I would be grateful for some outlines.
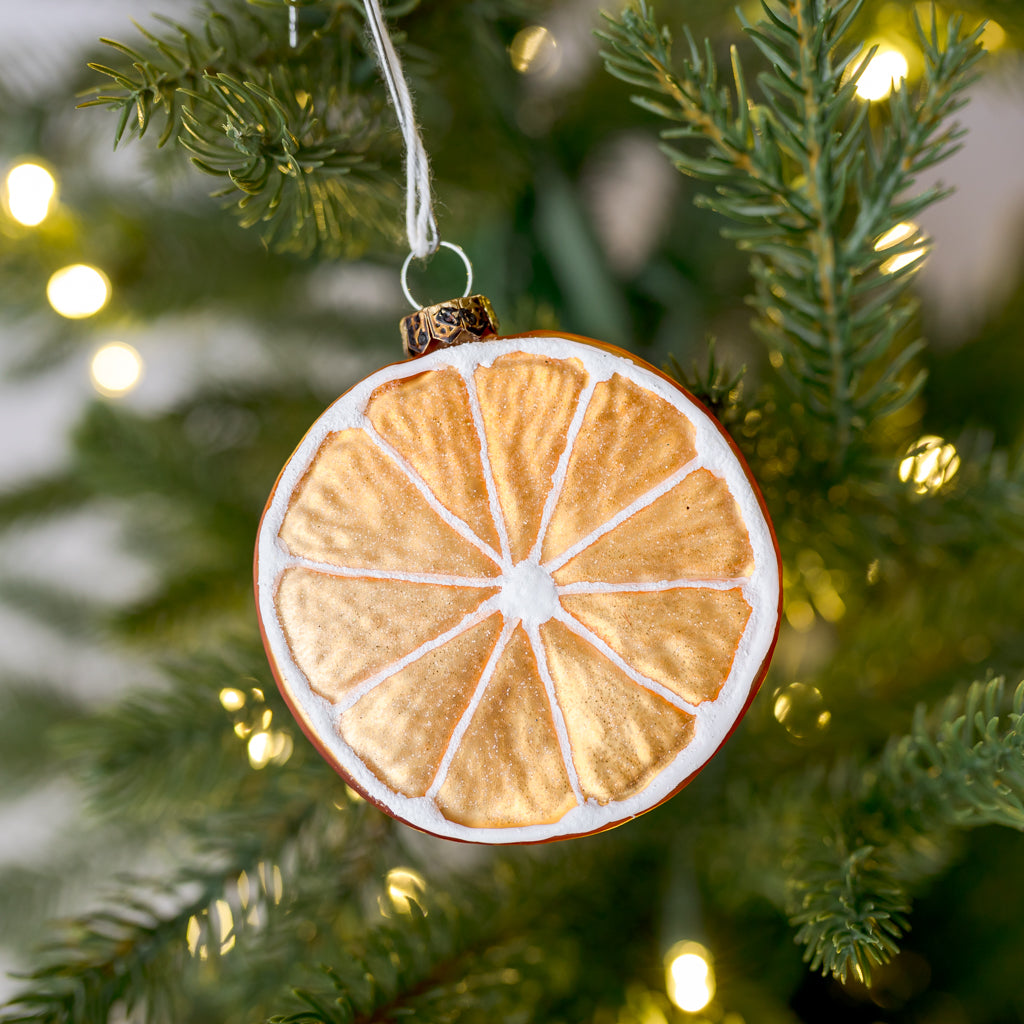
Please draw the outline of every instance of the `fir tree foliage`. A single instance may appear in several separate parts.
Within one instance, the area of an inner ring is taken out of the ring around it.
[[[364,246],[368,230],[386,230],[386,215],[399,200],[391,178],[380,173],[381,164],[394,165],[397,145],[384,122],[386,102],[376,85],[374,57],[363,46],[363,5],[346,0],[296,5],[302,14],[301,46],[292,55],[286,21],[289,4],[268,2],[256,7],[239,1],[225,9],[208,8],[198,31],[166,19],[162,35],[140,27],[143,40],[136,48],[111,40],[102,40],[130,63],[126,68],[94,63],[91,69],[109,78],[113,88],[100,88],[81,105],[110,107],[119,114],[114,143],[157,130],[159,147],[176,138],[200,170],[228,181],[215,195],[232,198],[243,226],[259,226],[266,242],[279,250],[308,255],[318,249],[329,254],[352,253]]]
[[[0,600],[78,636],[100,635],[149,660],[160,680],[104,708],[69,698],[60,678],[10,672],[0,706],[0,762],[5,796],[69,771],[94,825],[91,839],[63,835],[37,864],[0,868],[0,905],[7,920],[40,918],[64,889],[85,888],[89,907],[52,931],[1,1017],[14,1022],[190,1021],[194,1024],[541,1020],[628,1024],[683,1020],[664,997],[663,942],[709,931],[722,993],[717,1019],[736,1009],[749,1021],[795,1022],[789,1001],[802,979],[800,960],[836,978],[869,980],[907,944],[915,908],[981,826],[1024,831],[1023,693],[991,678],[957,690],[977,663],[1024,664],[1019,589],[1024,472],[977,430],[956,437],[963,464],[954,480],[923,496],[898,481],[895,470],[922,398],[910,399],[927,352],[908,353],[913,267],[885,276],[881,260],[923,246],[915,237],[879,254],[875,238],[937,195],[912,193],[912,179],[959,141],[949,120],[977,68],[975,34],[924,19],[925,79],[870,108],[854,98],[856,6],[775,2],[749,31],[748,62],[765,62],[757,100],[738,62],[729,90],[715,77],[714,46],[692,46],[678,69],[648,5],[631,10],[606,30],[610,69],[648,92],[642,104],[674,122],[666,143],[683,170],[716,186],[705,202],[729,219],[753,262],[759,330],[794,393],[741,378],[712,349],[684,376],[692,352],[668,366],[725,420],[765,488],[785,553],[787,600],[820,610],[841,595],[846,609],[810,636],[826,654],[800,670],[828,699],[830,729],[788,737],[773,712],[790,668],[778,666],[736,736],[685,794],[623,829],[569,844],[450,858],[355,797],[302,739],[269,677],[253,622],[249,576],[252,539],[265,496],[293,444],[330,399],[292,371],[300,356],[289,347],[271,380],[204,385],[158,411],[95,400],[77,423],[67,466],[0,493],[0,527],[12,538],[29,525],[97,505],[124,510],[126,543],[151,569],[152,586],[113,608],[55,584],[5,577]],[[299,3],[300,47],[287,46],[287,4],[223,1],[192,24],[149,33],[104,72],[114,85],[92,99],[119,115],[118,137],[164,142],[168,163],[188,153],[227,182],[231,199],[276,248],[321,255],[363,247],[381,211],[395,233],[397,148],[355,3]],[[276,335],[283,327],[349,338],[339,316],[316,318],[284,300],[305,280],[295,263],[214,243],[223,226],[149,209],[134,213],[161,263],[127,305],[148,315],[210,298],[201,279],[214,265],[238,272],[231,299]],[[455,8],[488,22],[482,37],[500,57],[531,4],[494,2],[390,8],[399,26],[416,17],[446,40]],[[674,849],[693,849],[685,929],[668,909]],[[496,253],[520,249],[534,214],[525,200],[487,242]],[[406,47],[407,66],[443,81],[451,53]],[[584,126],[601,136],[616,104],[596,84]],[[192,277],[159,247],[174,228],[191,238]],[[12,235],[0,272],[22,283],[35,268]],[[35,369],[86,343],[66,325]],[[668,238],[656,270],[684,264],[690,239]],[[564,157],[561,138],[528,140],[539,162]],[[619,298],[649,310],[656,274]],[[352,347],[394,329],[360,319]],[[520,139],[509,100],[500,132]],[[546,319],[576,329],[563,302]],[[508,168],[482,160],[488,184]],[[534,256],[536,290],[551,276]]]
[[[928,242],[914,233],[880,250],[875,246],[887,233],[948,193],[938,185],[911,193],[920,176],[956,151],[962,132],[948,120],[965,101],[962,93],[975,77],[981,28],[967,33],[959,16],[940,29],[933,9],[930,26],[916,23],[926,71],[916,92],[900,88],[877,112],[856,97],[857,81],[875,51],[864,52],[848,38],[864,2],[827,3],[822,0],[763,3],[764,19],[743,28],[771,68],[757,76],[760,98],[751,93],[738,48],[731,48],[730,89],[708,43],[701,47],[687,31],[687,56],[674,64],[670,30],[658,26],[645,0],[606,29],[606,66],[611,73],[646,92],[633,98],[636,105],[680,126],[663,130],[664,149],[681,172],[714,185],[699,201],[736,224],[727,234],[752,255],[756,324],[794,392],[829,431],[836,469],[841,472],[866,426],[910,402],[924,384],[923,372],[907,373],[924,342],[902,343],[915,306],[907,288]],[[886,274],[887,261],[914,254],[903,268]]]

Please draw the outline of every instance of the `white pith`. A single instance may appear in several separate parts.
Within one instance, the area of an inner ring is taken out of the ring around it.
[[[267,640],[280,677],[295,708],[332,759],[369,797],[403,820],[440,836],[477,842],[520,843],[591,832],[638,814],[661,801],[712,757],[743,708],[776,633],[778,607],[778,560],[769,528],[746,474],[716,424],[680,391],[654,373],[602,349],[558,337],[531,337],[461,345],[380,370],[338,399],[314,424],[287,464],[263,520],[258,541],[257,599]],[[624,800],[602,804],[582,798],[561,711],[558,707],[538,627],[552,609],[547,592],[539,607],[531,607],[525,584],[531,572],[540,583],[569,559],[701,467],[723,479],[740,509],[754,556],[754,572],[741,580],[671,580],[643,584],[575,583],[553,588],[554,593],[646,592],[679,587],[740,588],[752,609],[727,679],[717,699],[692,705],[638,672],[558,605],[553,616],[592,644],[636,682],[696,717],[693,739],[644,790]],[[289,554],[278,536],[292,494],[328,434],[351,428],[362,428],[416,486],[440,517],[494,562],[502,575],[480,578],[338,567]],[[287,568],[299,566],[334,575],[477,588],[505,587],[452,628],[366,679],[342,701],[334,704],[314,693],[292,657],[273,602],[281,575]],[[505,828],[477,829],[446,820],[434,799],[511,633],[521,619],[552,706],[553,720],[577,806],[555,823]],[[662,482],[591,534],[541,567],[539,561],[544,535],[565,479],[569,456],[595,385],[617,373],[669,402],[693,423],[698,458]],[[410,798],[394,792],[364,765],[335,727],[340,714],[401,668],[482,621],[497,610],[503,613],[504,627],[471,700],[454,731],[434,781],[424,797]],[[525,562],[514,566],[490,464],[473,371],[511,352],[537,353],[555,359],[578,359],[590,377],[578,403],[544,509],[539,537]],[[413,468],[374,431],[364,413],[372,393],[384,383],[450,366],[465,379],[481,451],[487,491],[502,550],[496,551],[439,502]]]

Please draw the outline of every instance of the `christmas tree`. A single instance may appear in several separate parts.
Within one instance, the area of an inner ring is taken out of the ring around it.
[[[542,328],[596,337],[664,367],[720,417],[760,482],[784,559],[784,620],[773,664],[741,727],[697,779],[666,804],[611,832],[537,847],[466,846],[423,835],[385,816],[330,770],[290,717],[265,659],[252,599],[252,551],[261,512],[281,466],[323,408],[362,377],[400,356],[403,151],[363,13],[356,0],[219,0],[181,17],[112,25],[71,77],[31,85],[0,74],[4,207],[0,214],[6,393],[31,401],[62,381],[92,380],[60,459],[47,469],[25,457],[0,491],[5,619],[13,632],[0,665],[2,795],[48,827],[45,846],[0,865],[4,941],[17,970],[4,1021],[577,1022],[636,1024],[845,1021],[997,1024],[1024,1017],[1017,967],[1024,956],[1024,731],[1022,374],[1015,325],[1024,292],[1020,276],[984,314],[944,320],[917,295],[932,249],[962,241],[928,234],[946,161],[969,140],[956,121],[974,90],[1013,71],[1024,22],[1010,0],[945,5],[783,0],[741,6],[660,0],[599,17],[595,5],[524,0],[391,4],[386,11],[430,154],[440,236],[464,246],[507,334]],[[436,302],[462,290],[444,253],[413,271]],[[14,429],[9,445],[33,453],[33,431]]]

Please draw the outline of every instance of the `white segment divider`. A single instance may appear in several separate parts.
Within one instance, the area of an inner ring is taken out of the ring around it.
[[[512,567],[512,560],[506,525],[498,497],[489,456],[488,445],[474,373],[470,371],[462,373],[468,394],[471,413],[480,444],[480,454],[491,513],[498,532],[502,555],[501,564],[505,570]]]
[[[562,614],[556,616],[557,620],[597,649],[632,680],[640,686],[656,694],[674,706],[700,719],[700,706],[691,704],[661,684],[641,674],[623,659],[604,641],[563,609]]]
[[[570,785],[578,804],[582,804],[584,800],[572,756],[572,752],[564,716],[556,697],[553,679],[550,674],[543,642],[536,624],[527,625],[523,623],[532,648],[550,705],[554,725]]]
[[[346,578],[391,580],[416,583],[460,587],[476,587],[481,588],[500,587],[502,577],[498,575],[494,577],[466,577],[427,573],[413,573],[395,570],[345,567],[317,561],[289,553],[284,563],[286,567],[300,567],[327,575]]]
[[[454,729],[434,779],[425,796],[436,804],[436,798],[447,777],[451,764],[496,668],[498,662],[514,630],[516,623],[510,624],[507,620],[503,622],[502,630],[488,659],[470,701]]]
[[[745,596],[750,583],[749,577],[737,578],[709,579],[684,579],[647,582],[612,583],[584,581],[556,586],[556,590],[559,595],[611,593],[623,592],[627,593],[656,592],[682,588],[700,589],[709,589],[721,591],[733,589],[741,589]]]
[[[372,442],[393,461],[425,498],[436,513],[449,525],[475,546],[490,559],[501,567],[502,563],[501,556],[476,534],[463,520],[456,516],[439,501],[425,482],[403,456],[378,434],[369,419],[364,417],[362,427]]]
[[[363,680],[352,692],[342,699],[332,703],[339,715],[348,710],[364,696],[385,680],[403,669],[423,656],[476,625],[498,610],[498,595],[485,601],[452,628],[425,642],[406,655]]]
[[[590,373],[588,382],[578,397],[577,406],[566,433],[566,442],[552,477],[552,483],[544,507],[536,541],[529,555],[531,561],[539,562],[545,536],[552,516],[565,483],[568,464],[585,416],[596,387],[599,381]]]
[[[625,507],[596,529],[563,552],[543,565],[547,572],[552,573],[631,516],[654,502],[694,472],[705,467],[702,458],[698,456],[691,460],[670,476]]]

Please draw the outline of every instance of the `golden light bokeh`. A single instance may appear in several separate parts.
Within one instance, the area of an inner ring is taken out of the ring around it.
[[[510,60],[514,69],[521,74],[530,75],[549,75],[557,71],[560,61],[560,54],[556,37],[543,25],[531,25],[519,31],[514,38],[508,49]]]
[[[808,601],[801,598],[793,598],[785,601],[785,616],[790,625],[798,632],[808,632],[813,626],[816,618],[814,609]]]
[[[917,493],[922,495],[936,492],[952,479],[959,470],[961,460],[954,445],[935,435],[924,435],[907,448],[906,454],[899,464],[898,474],[901,481],[912,485]]]
[[[986,21],[980,40],[982,47],[987,51],[991,52],[997,50],[1003,46],[1007,38],[1006,33],[1002,26],[996,21],[990,19]]]
[[[925,247],[919,247],[907,252],[898,254],[885,261],[879,269],[884,274],[892,274],[918,261],[926,255],[927,251]]]
[[[106,275],[96,267],[85,264],[73,264],[58,270],[51,276],[47,285],[47,298],[53,309],[60,315],[70,319],[78,319],[92,316],[105,306],[110,296],[110,282]]]
[[[278,865],[262,861],[258,866],[258,874],[264,890],[267,896],[275,905],[280,904],[283,894],[283,880],[281,871]]]
[[[699,1012],[709,1004],[715,993],[715,980],[710,953],[702,944],[691,941],[676,943],[665,957],[666,971],[666,986],[669,997],[676,1006],[689,1013]]]
[[[402,867],[390,869],[386,877],[387,894],[395,910],[403,914],[411,914],[413,903],[421,912],[426,913],[422,903],[422,898],[426,888],[426,883],[422,875],[410,868]]]
[[[27,162],[16,165],[7,175],[4,195],[5,205],[11,217],[22,225],[32,227],[41,223],[48,214],[56,194],[56,182],[53,176],[47,169],[36,163]]]
[[[293,742],[289,733],[282,730],[269,731],[264,728],[252,734],[248,741],[247,754],[252,768],[259,770],[270,764],[284,764],[290,757],[293,751]]]
[[[894,89],[899,87],[908,74],[909,66],[906,56],[900,51],[891,47],[882,47],[874,55],[857,80],[856,93],[861,99],[874,101],[885,99]]]
[[[879,237],[874,244],[875,251],[882,251],[908,239],[917,233],[919,229],[917,225],[908,221],[899,223]]]
[[[217,899],[209,910],[190,917],[186,929],[186,943],[189,953],[201,960],[207,960],[210,954],[211,946],[218,955],[224,955],[235,946],[236,938],[233,914],[230,904],[225,899]]]
[[[776,693],[773,704],[773,716],[794,739],[804,739],[824,730],[829,726],[832,716],[830,711],[825,707],[823,695],[817,687],[799,682],[794,682]]]
[[[244,705],[246,700],[244,692],[235,688],[223,688],[219,694],[219,699],[221,704],[225,710],[232,712],[240,710]]]
[[[98,392],[109,397],[117,397],[125,394],[133,389],[142,378],[143,362],[139,352],[131,346],[121,342],[109,342],[101,347],[94,355],[90,364],[90,374],[93,385]],[[228,691],[222,691],[222,704],[223,694]]]

